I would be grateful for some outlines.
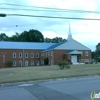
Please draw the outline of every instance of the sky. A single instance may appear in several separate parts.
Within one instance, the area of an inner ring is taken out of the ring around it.
[[[76,40],[89,48],[93,51],[95,51],[96,47],[96,46],[100,41],[100,21],[98,20],[84,20],[66,19],[61,19],[53,18],[55,19],[47,18],[30,17],[22,16],[8,16],[4,17],[0,17],[0,33],[4,33],[9,36],[11,36],[15,34],[16,32],[20,33],[24,31],[29,31],[30,29],[34,29],[38,30],[43,34],[45,38],[48,37],[48,38],[61,37],[67,39],[68,35],[69,23],[70,22],[71,31],[72,37]],[[100,14],[92,13],[79,13],[64,11],[65,12],[59,11],[55,11],[54,9],[51,11],[36,11],[39,10],[45,10],[41,8],[34,8],[37,7],[46,7],[50,8],[67,9],[77,10],[96,11],[100,11],[100,0],[9,0],[9,3],[8,0],[0,0],[0,13],[11,14],[25,14],[30,15],[45,16],[64,17],[83,18],[100,18]],[[18,6],[6,5],[5,3],[9,4],[24,5],[30,6],[31,7]],[[1,8],[5,8],[22,9],[33,9],[31,10],[17,10],[7,9],[3,9]],[[18,27],[15,26],[17,25]]]

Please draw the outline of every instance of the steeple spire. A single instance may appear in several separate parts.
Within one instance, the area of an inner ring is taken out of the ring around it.
[[[68,38],[67,40],[71,40],[72,38],[71,30],[70,23],[69,21],[69,27]]]

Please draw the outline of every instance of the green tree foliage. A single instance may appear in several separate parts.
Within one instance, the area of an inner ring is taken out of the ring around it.
[[[12,60],[8,60],[6,63],[7,66],[10,67],[11,67],[13,63]]]
[[[9,41],[9,37],[4,33],[1,33],[0,36],[0,41]]]
[[[49,64],[49,60],[47,56],[44,60],[44,64],[47,65]]]
[[[49,38],[45,38],[44,41],[48,43],[57,43],[62,42],[67,40],[60,37],[56,37],[51,39]]]
[[[36,30],[30,29],[32,30],[22,32],[19,38],[20,38],[20,41],[29,42],[44,42],[44,38],[42,34],[42,33],[37,30]]]
[[[44,42],[44,37],[41,32],[37,31],[39,30],[30,29],[29,31],[25,31],[21,33],[22,34],[17,33],[14,35],[10,37],[6,36],[6,34],[5,33],[1,33],[0,36],[0,40],[3,41],[15,41],[28,42]]]
[[[67,40],[60,37],[56,37],[52,39],[52,43],[57,43],[62,42]]]
[[[10,41],[20,41],[20,37],[19,33],[15,33],[17,34],[11,36],[10,39]]]
[[[60,60],[58,63],[58,67],[59,65],[60,69],[64,69],[66,66],[66,68],[70,68],[70,66],[68,62],[64,60]]]

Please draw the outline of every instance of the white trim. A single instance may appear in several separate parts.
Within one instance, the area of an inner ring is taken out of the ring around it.
[[[13,61],[13,66],[16,66],[16,61]]]
[[[39,53],[36,53],[36,58],[39,58]]]
[[[26,52],[25,54],[25,58],[28,58],[28,53]],[[26,57],[26,55],[27,55],[27,56]]]
[[[13,52],[13,58],[16,58],[16,52]]]
[[[30,57],[33,58],[34,58],[34,53],[30,53]]]
[[[31,66],[34,66],[34,62],[35,61],[31,60]]]
[[[22,52],[19,53],[19,58],[22,58]]]
[[[22,66],[22,61],[19,61],[19,66]]]
[[[85,56],[88,56],[88,51],[85,51]]]
[[[25,61],[25,66],[28,66],[28,61]]]

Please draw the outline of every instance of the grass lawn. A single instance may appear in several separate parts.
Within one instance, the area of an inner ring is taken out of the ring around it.
[[[8,68],[1,68],[0,71],[0,84],[4,83],[13,82],[29,81],[40,80],[48,79],[63,78],[75,77],[80,76],[85,76],[100,75],[100,64],[85,64],[81,65],[71,65],[71,68],[70,69],[66,69],[66,68],[61,70],[58,66],[41,66],[37,67],[39,66],[33,67],[24,67]]]

